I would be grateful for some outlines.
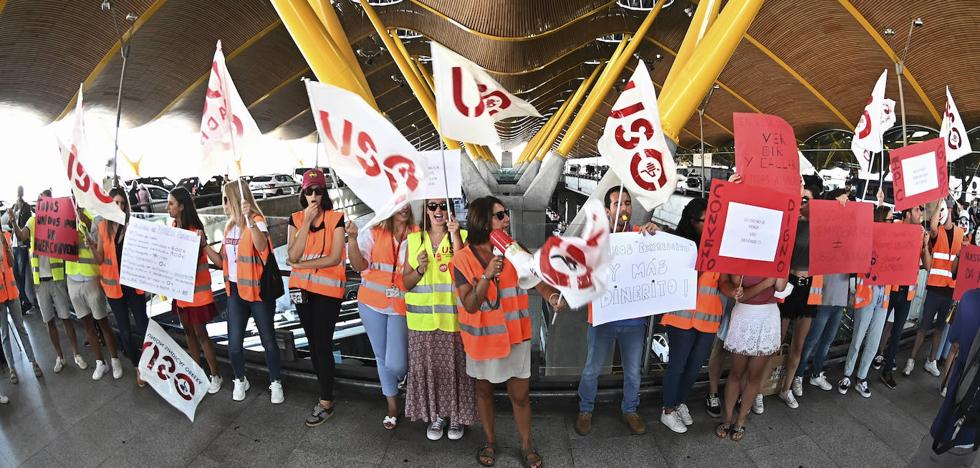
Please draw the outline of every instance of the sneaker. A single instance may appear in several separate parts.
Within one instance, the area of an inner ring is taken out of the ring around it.
[[[893,375],[892,371],[885,371],[881,373],[880,380],[890,389],[896,389],[897,385]]]
[[[939,377],[941,373],[937,366],[937,362],[933,360],[934,361],[926,361],[926,362],[923,368],[926,372],[934,376],[935,377]]]
[[[867,380],[862,380],[855,385],[855,389],[862,397],[867,398],[871,398],[871,392]]]
[[[74,361],[77,366],[82,370],[86,370],[88,367],[88,365],[82,356],[78,354],[77,353],[74,357]]]
[[[438,417],[431,423],[427,430],[426,434],[428,439],[432,441],[438,441],[443,437],[445,428],[447,424],[447,419],[440,417]]]
[[[809,382],[812,386],[816,386],[825,391],[829,391],[833,389],[833,386],[830,384],[825,375],[825,372],[820,372],[820,374],[815,377],[810,377]]]
[[[108,370],[106,364],[101,360],[97,360],[95,369],[92,376],[92,380],[100,380]]]
[[[803,384],[802,386],[803,378],[798,376],[796,378],[795,376],[791,385],[791,390],[795,398],[796,397],[803,397]]]
[[[851,380],[845,376],[838,383],[838,392],[843,395],[847,393],[851,386]]]
[[[764,413],[764,408],[763,395],[757,394],[751,409],[753,413],[760,415]]]
[[[647,429],[646,424],[642,418],[635,412],[630,413],[623,414],[623,420],[629,428],[633,435],[640,435],[645,434]]]
[[[799,405],[793,394],[792,390],[788,390],[779,393],[779,396],[789,408],[794,409],[798,408]]]
[[[877,355],[874,359],[872,363],[872,368],[875,370],[879,370],[883,367],[884,361],[884,357],[881,355]]]
[[[669,413],[663,410],[659,421],[675,433],[686,433],[688,429],[684,422],[682,421],[678,410],[674,410],[673,412]]]
[[[904,376],[910,376],[912,372],[914,369],[915,363],[914,359],[910,358],[906,361],[906,364],[902,372]]]
[[[61,357],[57,357],[56,360],[55,364],[53,369],[55,373],[60,373],[63,369],[65,365],[64,359]]]
[[[591,432],[592,428],[591,422],[592,416],[592,412],[582,412],[578,413],[574,427],[576,433],[581,436],[586,436]]]
[[[212,375],[210,378],[210,382],[208,392],[210,394],[216,394],[220,389],[224,379],[219,375]]]
[[[33,362],[32,365],[33,371],[36,377],[39,378],[43,376],[43,372],[40,366],[37,362]]]
[[[123,376],[123,368],[119,359],[117,358],[111,358],[110,363],[113,378],[117,380]]]
[[[686,404],[682,403],[677,407],[675,412],[679,413],[680,420],[686,425],[684,426],[689,426],[694,424],[693,418],[691,416],[689,409]]]
[[[9,402],[9,398],[7,396],[0,394],[0,404],[6,404]]]
[[[455,421],[451,421],[448,428],[447,435],[450,440],[459,440],[464,436],[465,426]]]
[[[19,379],[18,375],[16,371],[13,367],[10,367],[9,369],[10,373],[9,378],[10,383],[15,385],[19,383]]]
[[[330,408],[323,408],[320,404],[316,404],[311,413],[306,420],[304,424],[308,427],[317,427],[334,415],[334,407],[332,404]]]
[[[249,383],[246,378],[240,379],[242,380],[236,379],[234,380],[233,399],[235,401],[241,401],[245,399],[246,393],[250,387]]]
[[[284,402],[284,398],[283,389],[282,385],[280,381],[274,381],[270,384],[269,388],[271,395],[270,399],[272,404],[280,404]]]
[[[711,417],[715,418],[719,418],[721,415],[721,409],[720,398],[718,394],[709,394],[706,398],[706,411]]]

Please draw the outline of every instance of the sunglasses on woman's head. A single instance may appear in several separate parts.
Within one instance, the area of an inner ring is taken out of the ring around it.
[[[431,202],[426,205],[428,210],[434,212],[438,210],[448,211],[448,203],[444,202],[440,203]]]
[[[510,210],[508,209],[504,209],[504,210],[493,213],[493,217],[494,216],[499,220],[504,220],[505,217],[509,217],[510,215]]]
[[[805,205],[806,204],[810,201],[810,197],[803,196],[801,200],[801,204]]]
[[[309,196],[322,196],[324,193],[324,189],[319,187],[309,187],[304,191],[304,195]]]

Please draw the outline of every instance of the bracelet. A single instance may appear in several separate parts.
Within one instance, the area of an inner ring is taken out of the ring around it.
[[[489,281],[491,279],[489,278],[484,274],[481,274],[480,278],[483,280],[485,280]]]
[[[417,267],[416,267],[415,271],[421,276],[424,276],[424,271],[420,270],[421,266]]]

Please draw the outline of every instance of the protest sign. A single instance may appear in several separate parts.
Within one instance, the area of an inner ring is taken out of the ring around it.
[[[837,200],[812,200],[809,205],[810,214],[809,218],[810,224],[809,273],[813,275],[844,273],[868,273],[871,263],[872,240],[871,236],[873,220],[873,205],[869,203],[852,202],[842,206]]]
[[[696,308],[697,292],[697,272],[694,268],[697,252],[696,244],[681,237],[661,232],[651,236],[632,232],[610,234],[609,239],[610,262],[597,273],[608,286],[605,292],[592,302],[592,326],[618,320],[642,317],[680,310],[688,310]]]
[[[917,282],[924,232],[921,226],[912,224],[896,223],[873,223],[873,243],[870,273],[865,276],[868,284],[885,285],[913,285]]]
[[[944,148],[946,143],[940,138],[936,138],[924,142],[900,148],[890,152],[890,168],[893,175],[895,210],[904,210],[914,206],[942,199],[948,194],[949,189],[947,168]]]
[[[193,232],[135,218],[131,218],[126,230],[122,257],[120,261],[120,282],[124,285],[185,301],[193,300],[194,283],[201,239]]]
[[[166,332],[155,320],[150,318],[142,347],[142,354],[137,368],[140,378],[149,384],[165,400],[188,417],[193,422],[197,406],[207,392],[209,387],[207,376],[204,371]]]
[[[70,197],[53,198],[47,197],[42,197],[37,204],[34,235],[35,237],[34,252],[41,256],[73,261],[78,261],[78,247],[77,222],[74,206]]]
[[[733,113],[734,123],[736,172],[742,177],[744,183],[766,187],[798,197],[801,192],[801,182],[800,161],[793,128],[784,120],[777,116],[752,113]]]
[[[420,161],[424,168],[424,176],[421,180],[418,190],[412,195],[411,199],[416,200],[447,198],[447,184],[449,193],[448,198],[462,198],[461,179],[461,151],[457,150],[444,150],[444,158],[442,150],[422,151],[418,153]],[[445,168],[443,163],[445,160]]]
[[[964,245],[961,250],[959,256],[959,261],[956,278],[956,284],[954,290],[954,300],[960,300],[967,291],[980,287],[980,246],[968,245]]]
[[[786,278],[789,272],[790,259],[795,241],[799,208],[799,195],[794,196],[762,187],[716,180],[712,183],[698,257],[697,270],[741,275]]]

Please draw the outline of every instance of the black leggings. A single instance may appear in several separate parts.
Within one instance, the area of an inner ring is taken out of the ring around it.
[[[335,367],[333,352],[333,337],[341,306],[341,299],[321,295],[306,291],[307,301],[302,304],[296,304],[296,309],[307,338],[311,360],[320,386],[320,399],[326,401],[334,401],[333,389],[334,385]]]

